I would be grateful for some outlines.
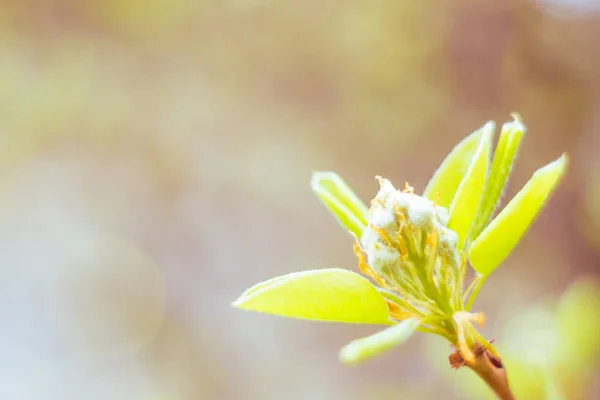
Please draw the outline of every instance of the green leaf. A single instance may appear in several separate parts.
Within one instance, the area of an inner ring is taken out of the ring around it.
[[[367,206],[363,203],[343,180],[335,172],[314,172],[311,181],[311,188],[325,206],[330,210],[341,225],[360,238],[367,225],[368,211]]]
[[[355,365],[377,356],[388,350],[405,342],[415,331],[419,325],[419,321],[414,318],[410,318],[401,322],[396,325],[367,337],[355,340],[351,342],[341,349],[339,356],[340,361],[345,364]]]
[[[477,214],[478,209],[483,193],[488,173],[493,133],[492,127],[487,124],[487,129],[483,128],[481,139],[467,171],[456,193],[451,207],[448,227],[457,233],[458,237],[458,245],[460,249],[464,248],[472,226]]]
[[[537,170],[528,182],[472,244],[469,253],[469,259],[474,269],[482,275],[487,276],[504,260],[517,244],[531,224],[560,180],[567,166],[567,158],[564,153],[559,159]]]
[[[493,121],[489,121],[483,126],[465,138],[458,144],[455,147],[445,159],[428,184],[424,192],[423,196],[437,203],[438,205],[449,208],[461,183],[471,164],[472,160],[478,149],[485,132],[494,131],[495,125]]]
[[[478,214],[473,226],[470,237],[473,241],[483,230],[490,220],[499,203],[514,163],[517,153],[526,130],[518,114],[513,113],[514,120],[503,125],[490,172],[489,178],[487,179],[483,197],[479,207]]]
[[[245,291],[233,305],[241,309],[266,313],[287,317],[336,322],[374,324],[390,324],[388,307],[383,297],[367,279],[346,269],[333,269],[311,270],[280,276],[258,284]]]

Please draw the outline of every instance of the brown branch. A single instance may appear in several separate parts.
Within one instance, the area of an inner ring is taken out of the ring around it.
[[[482,345],[477,343],[473,352],[476,357],[472,360],[464,360],[458,351],[452,354],[449,359],[450,363],[453,368],[458,368],[466,366],[473,370],[494,392],[500,400],[516,400],[509,386],[507,375],[506,371],[500,359]]]
[[[507,375],[506,371],[500,359],[492,354],[487,348],[482,351],[475,351],[476,357],[473,361],[467,361],[465,364],[475,372],[479,377],[485,381],[501,400],[516,400],[509,386]],[[483,347],[479,344],[477,345]]]

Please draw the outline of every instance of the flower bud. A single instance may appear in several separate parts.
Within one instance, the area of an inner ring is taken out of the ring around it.
[[[371,203],[368,225],[360,239],[360,244],[370,268],[396,288],[402,287],[406,280],[413,287],[427,287],[423,280],[427,280],[437,286],[444,284],[441,280],[449,274],[442,273],[442,268],[451,269],[454,277],[460,265],[460,258],[457,246],[458,241],[456,233],[446,227],[448,220],[448,210],[425,198],[417,195],[408,186],[402,191],[396,189],[389,180],[378,177],[381,189]]]

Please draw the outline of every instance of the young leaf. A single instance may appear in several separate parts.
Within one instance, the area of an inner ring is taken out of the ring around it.
[[[493,121],[489,121],[483,126],[465,138],[458,144],[455,147],[445,159],[428,184],[424,192],[423,196],[443,207],[449,208],[452,203],[456,193],[466,173],[467,173],[485,132],[489,131],[493,132],[495,125]],[[437,197],[439,192],[439,198]]]
[[[568,158],[564,154],[560,158],[536,171],[527,183],[472,244],[469,251],[469,259],[474,269],[484,276],[489,275],[510,253],[524,234],[560,180],[566,168]]]
[[[448,227],[457,233],[459,241],[458,245],[461,250],[464,246],[478,211],[478,207],[481,200],[487,177],[491,150],[491,143],[493,135],[493,131],[489,125],[487,129],[483,129],[481,138],[468,170],[459,186],[451,206],[449,222]]]
[[[340,361],[345,364],[355,365],[377,356],[388,350],[405,342],[415,331],[419,325],[419,321],[414,318],[410,318],[384,330],[367,337],[355,340],[351,342],[341,349],[339,356]]]
[[[491,218],[500,201],[504,189],[509,176],[521,142],[526,131],[525,127],[522,123],[518,114],[513,114],[514,120],[503,125],[494,157],[489,177],[486,182],[483,198],[479,206],[479,210],[470,235],[471,240],[474,240],[483,230]]]
[[[267,313],[288,317],[323,321],[370,324],[390,324],[389,313],[385,300],[373,285],[365,278],[346,269],[329,269],[305,271],[281,276],[258,284],[245,291],[233,305],[242,309]]]
[[[345,182],[335,173],[331,172],[314,172],[311,181],[311,188],[321,201],[333,214],[340,224],[360,238],[367,225],[368,209],[365,204],[361,201]]]

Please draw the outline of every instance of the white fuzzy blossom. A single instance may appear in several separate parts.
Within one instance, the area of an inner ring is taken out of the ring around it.
[[[412,188],[397,190],[389,180],[378,177],[381,188],[371,204],[368,226],[360,239],[360,246],[366,257],[368,265],[374,272],[392,282],[397,283],[403,279],[406,273],[403,269],[410,268],[418,273],[418,269],[430,268],[428,273],[435,274],[441,268],[451,268],[455,271],[461,263],[457,247],[458,242],[456,233],[446,227],[448,222],[448,211],[443,207],[435,205],[432,201],[413,193]]]

